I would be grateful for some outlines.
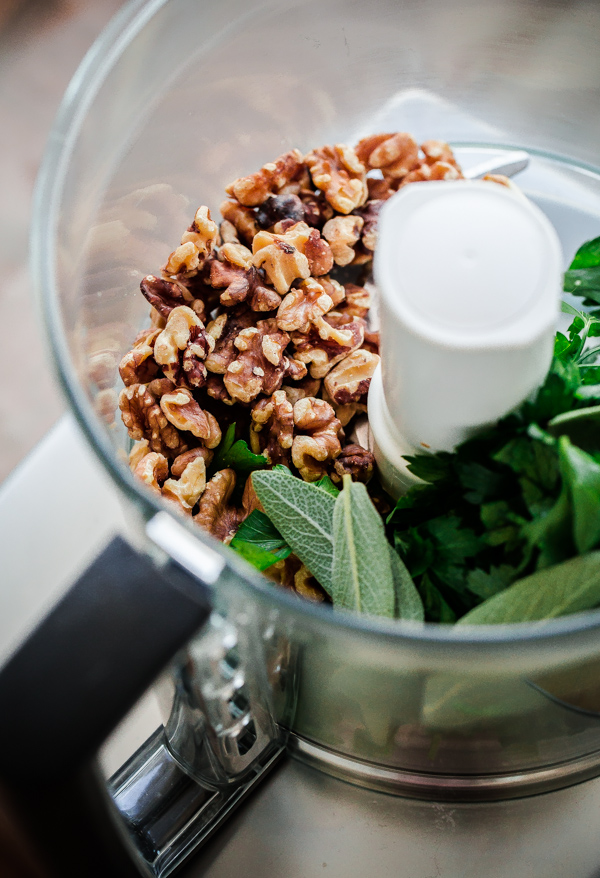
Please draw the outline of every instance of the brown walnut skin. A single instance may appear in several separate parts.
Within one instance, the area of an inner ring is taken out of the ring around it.
[[[237,509],[229,503],[232,494],[236,484],[236,474],[231,468],[218,471],[208,483],[200,499],[198,512],[194,516],[194,521],[222,542],[228,544],[247,515],[245,511]]]
[[[212,449],[216,447],[221,440],[221,431],[217,422],[213,415],[203,410],[195,400],[190,390],[186,388],[176,388],[173,392],[165,393],[160,400],[160,407],[168,421],[181,432],[188,432],[198,439],[202,440],[207,448]]]
[[[130,437],[135,440],[147,439],[151,450],[163,454],[168,458],[173,458],[187,449],[187,445],[177,429],[166,417],[160,406],[160,396],[152,391],[151,387],[159,382],[153,381],[150,385],[136,384],[131,385],[122,390],[119,399],[119,406],[121,410],[123,422],[128,431]],[[167,382],[171,388],[171,382]]]
[[[334,482],[341,483],[344,475],[349,474],[353,481],[359,481],[365,483],[369,482],[373,474],[375,466],[375,459],[373,454],[369,451],[356,444],[351,444],[344,447],[340,454],[334,462],[331,477]]]
[[[258,321],[255,327],[242,330],[237,336],[234,343],[237,355],[227,368],[223,379],[226,389],[233,399],[246,403],[251,402],[260,394],[270,395],[281,386],[290,362],[284,353],[290,339],[289,335],[279,329],[274,318]]]
[[[255,173],[239,178],[226,187],[227,194],[233,197],[244,206],[255,207],[264,203],[269,195],[278,193],[288,184],[300,175],[304,169],[303,157],[299,150],[295,149],[281,155],[273,162],[268,163]]]
[[[271,465],[282,464],[289,466],[291,462],[291,452],[294,430],[293,407],[283,390],[274,392],[270,398],[260,400],[252,409],[252,422],[250,430],[250,442],[253,453],[263,454]]]
[[[324,476],[328,469],[329,462],[333,461],[342,452],[339,437],[341,430],[341,425],[332,407],[326,401],[309,397],[298,401],[294,406],[293,412],[294,422],[294,437],[292,445],[292,460],[300,475],[306,481],[316,481]]]
[[[313,150],[305,157],[314,185],[324,192],[326,199],[337,212],[345,215],[363,204],[367,199],[366,168],[352,148],[342,144],[328,145]]]
[[[136,384],[147,384],[159,374],[159,367],[154,358],[154,344],[161,330],[155,329],[150,329],[139,335],[134,346],[122,359],[119,366],[119,373],[125,386]]]

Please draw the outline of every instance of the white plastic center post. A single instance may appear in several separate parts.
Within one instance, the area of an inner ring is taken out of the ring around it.
[[[373,378],[367,406],[375,453],[385,487],[396,497],[416,480],[405,467],[404,455],[426,450],[448,450],[512,410],[542,383],[551,360],[562,285],[562,254],[557,234],[545,215],[526,198],[496,183],[479,181],[412,183],[386,202],[380,214],[378,240],[374,268],[379,297],[381,332],[381,367]]]

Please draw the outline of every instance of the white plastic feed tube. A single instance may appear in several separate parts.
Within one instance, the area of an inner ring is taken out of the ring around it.
[[[381,331],[381,367],[373,379],[368,402],[369,420],[376,458],[385,487],[395,497],[416,481],[406,468],[403,456],[421,450],[449,450],[515,408],[543,381],[551,360],[562,285],[562,254],[557,234],[545,215],[527,199],[496,183],[477,180],[410,184],[386,202],[380,214],[378,245],[374,263],[375,281],[378,287]]]

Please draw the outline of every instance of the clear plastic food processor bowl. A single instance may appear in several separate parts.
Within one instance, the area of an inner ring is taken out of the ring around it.
[[[157,271],[202,203],[217,214],[226,184],[295,146],[304,151],[324,143],[353,142],[370,132],[407,130],[419,140],[448,139],[465,168],[506,148],[526,148],[532,161],[516,181],[556,225],[567,260],[582,241],[600,233],[600,52],[600,5],[588,2],[561,4],[547,0],[421,0],[417,3],[394,0],[323,0],[199,3],[195,0],[135,2],[125,7],[87,57],[66,96],[48,148],[36,203],[33,260],[57,369],[76,416],[129,508],[132,523],[142,525],[159,510],[158,501],[131,477],[126,463],[129,441],[117,411],[118,362],[148,318],[148,306],[138,290],[142,276]],[[600,611],[540,623],[477,628],[391,623],[339,613],[301,601],[271,585],[224,550],[233,575],[215,600],[224,614],[255,636],[254,662],[263,663],[264,632],[286,658],[286,673],[276,678],[275,719],[291,727],[290,748],[321,769],[373,788],[417,796],[508,797],[557,787],[600,774]],[[209,537],[190,527],[197,541],[212,544]]]

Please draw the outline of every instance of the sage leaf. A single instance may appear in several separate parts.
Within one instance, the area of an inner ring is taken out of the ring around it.
[[[350,476],[344,476],[343,488],[334,503],[333,528],[332,600],[336,607],[352,610],[365,614],[393,618],[395,613],[395,593],[389,546],[381,519],[370,499],[365,486],[361,483],[353,483]]]
[[[569,487],[573,520],[573,537],[578,553],[584,553],[595,547],[600,539],[600,465],[586,452],[572,445],[566,436],[559,439],[559,459],[563,482]]]
[[[254,489],[268,516],[292,550],[318,581],[328,594],[332,597],[333,519],[333,514],[336,501],[327,491],[285,472],[273,471],[253,472],[252,481]]]
[[[388,544],[395,598],[395,618],[412,621],[424,621],[424,606],[420,595],[406,566],[392,546]]]
[[[504,591],[490,598],[469,612],[458,621],[458,625],[501,624],[534,621],[553,618],[590,609],[600,604],[600,552],[596,551],[569,559],[560,564],[540,570],[515,582]]]

